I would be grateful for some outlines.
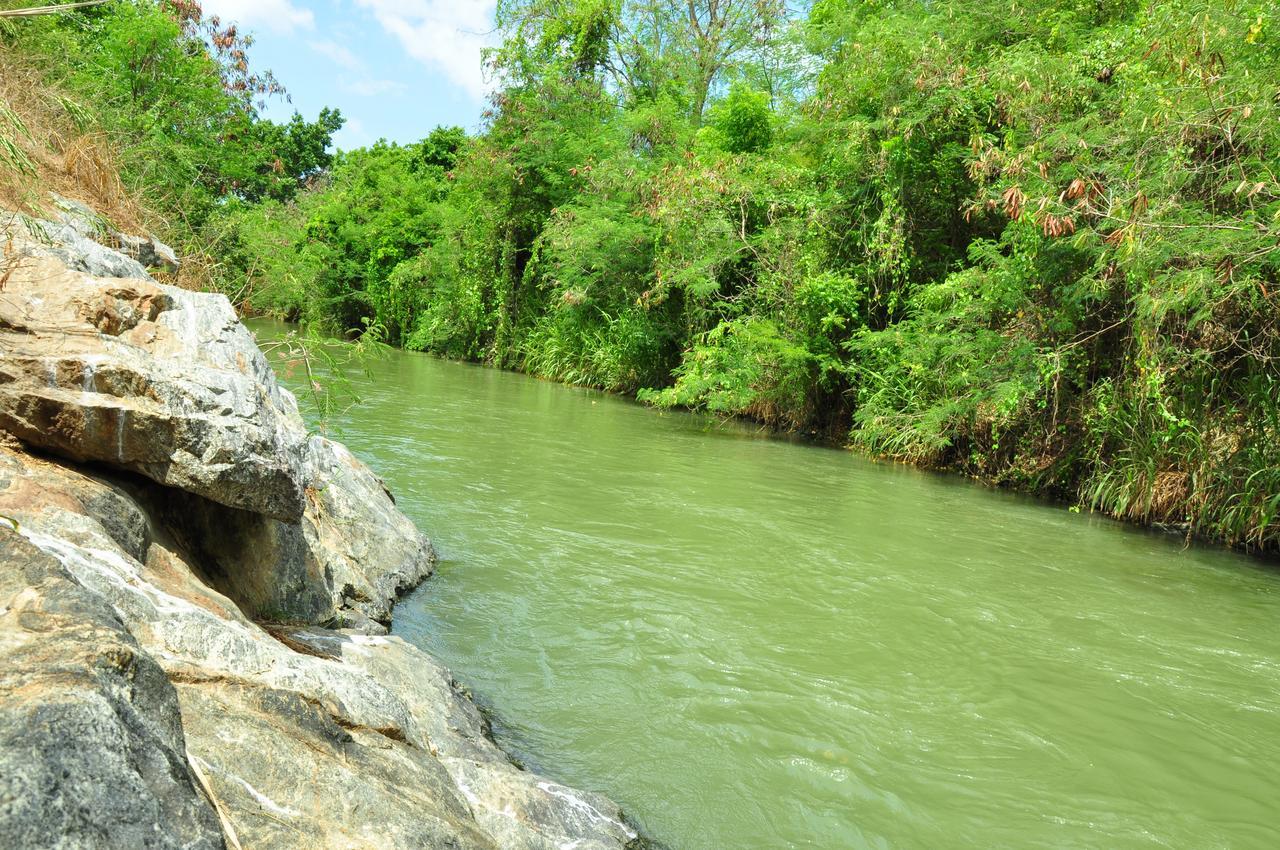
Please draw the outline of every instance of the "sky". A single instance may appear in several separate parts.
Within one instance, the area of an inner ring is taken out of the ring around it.
[[[496,0],[203,0],[204,13],[237,23],[256,37],[249,57],[254,70],[272,70],[292,99],[270,98],[264,115],[277,121],[287,119],[295,110],[311,121],[325,105],[339,108],[348,123],[334,137],[335,146],[345,149],[368,145],[381,138],[406,144],[422,138],[438,125],[459,125],[471,132],[477,130],[488,89],[482,68],[481,49],[494,42],[493,21]]]

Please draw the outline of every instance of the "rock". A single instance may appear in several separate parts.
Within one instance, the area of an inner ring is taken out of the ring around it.
[[[69,272],[44,259],[28,261],[12,272],[0,310],[0,426],[29,444],[78,461],[91,461],[130,470],[184,492],[170,498],[170,512],[185,515],[186,540],[204,555],[216,586],[259,617],[373,629],[389,622],[393,600],[432,572],[434,561],[429,542],[397,508],[380,480],[342,446],[317,436],[308,438],[293,396],[279,386],[261,352],[223,299],[143,281],[109,282]],[[222,511],[192,501],[195,496],[234,509]]]
[[[70,269],[99,277],[153,280],[147,269],[157,268],[174,273],[181,267],[176,251],[152,236],[129,234],[111,228],[101,216],[84,204],[53,193],[52,198],[56,212],[54,220],[46,220],[15,213],[0,213],[0,237],[17,245],[23,256],[43,256],[57,259]]]
[[[11,531],[0,530],[0,846],[16,848],[63,847],[92,848],[182,848],[212,850],[225,847],[219,820],[187,764],[177,693],[158,665],[142,651],[105,600],[80,586],[57,561]]]
[[[341,445],[307,433],[293,396],[279,386],[265,358],[224,298],[163,286],[144,276],[90,275],[101,234],[86,209],[63,206],[60,255],[10,231],[22,262],[4,271],[0,304],[0,430],[0,462],[0,847],[221,847],[224,843],[255,848],[513,848],[517,850],[619,850],[635,837],[612,802],[518,769],[487,736],[485,720],[431,656],[385,632],[396,597],[428,576],[435,562],[430,543],[399,510],[378,477]]]
[[[540,850],[572,846],[589,850],[618,850],[633,837],[616,806],[601,796],[575,791],[515,767],[487,737],[483,717],[453,684],[449,672],[420,650],[395,637],[353,635],[315,627],[266,630],[247,619],[235,603],[206,584],[203,570],[148,505],[162,503],[172,492],[144,479],[87,475],[58,462],[0,446],[0,515],[16,518],[25,537],[64,566],[79,583],[102,597],[141,646],[177,686],[187,750],[242,844],[247,847],[493,847]]]
[[[192,293],[142,280],[110,281],[71,272],[51,259],[29,259],[10,272],[0,310],[0,427],[28,443],[78,461],[95,461],[138,472],[158,482],[201,495],[216,502],[287,521],[297,521],[303,512],[302,449],[306,436],[294,399],[276,385],[267,363],[223,296]]]
[[[367,619],[389,626],[393,602],[405,591],[417,586],[434,571],[435,555],[427,538],[398,510],[385,484],[343,446],[318,435],[309,439],[304,455],[305,492],[308,504],[301,526],[317,570],[329,577],[340,625],[357,626]]]
[[[57,220],[70,227],[79,235],[85,238],[97,240],[109,230],[106,220],[87,204],[64,196],[56,192],[50,192],[50,197],[55,207]]]
[[[568,846],[588,850],[625,847],[639,837],[626,823],[616,805],[605,796],[572,789],[512,765],[489,738],[486,722],[472,701],[458,690],[449,671],[433,659],[398,638],[367,638],[335,635],[318,630],[297,630],[290,634],[295,641],[342,658],[345,663],[368,674],[403,700],[415,723],[471,806],[479,823],[505,848],[552,850]]]
[[[55,193],[50,194],[57,211],[57,223],[69,227],[76,236],[99,243],[99,247],[109,247],[137,262],[143,269],[143,277],[147,277],[145,269],[160,268],[170,272],[178,271],[180,264],[175,251],[166,244],[151,236],[127,234],[109,227],[109,223],[87,205]],[[72,254],[87,247],[78,242],[71,244],[55,244]],[[86,268],[81,268],[89,273],[98,274]],[[136,276],[132,275],[98,275],[103,276]]]
[[[395,600],[404,592],[420,584],[434,570],[435,554],[428,539],[397,509],[381,481],[342,445],[315,435],[308,440],[303,452],[306,507],[300,523],[286,523],[252,512],[222,506],[189,493],[168,491],[154,501],[144,492],[137,495],[203,565],[208,583],[232,599],[252,618],[280,623],[320,623],[370,634],[386,634]]]
[[[193,756],[208,772],[219,800],[233,813],[237,834],[246,847],[302,847],[381,848],[442,847],[496,850],[501,846],[476,824],[469,807],[442,766],[430,753],[378,730],[340,726],[331,715],[296,693],[231,682],[179,686],[186,728],[195,741]]]
[[[263,515],[219,505],[189,493],[169,491],[160,494],[145,492],[138,496],[166,526],[203,569],[207,583],[230,598],[251,619],[276,623],[338,623],[333,582],[322,570],[298,523],[284,523]]]
[[[136,260],[97,241],[108,231],[102,218],[84,204],[53,194],[57,220],[44,220],[16,213],[0,213],[0,238],[15,247],[21,257],[49,257],[57,260],[68,269],[101,277],[151,280],[145,268]]]
[[[135,260],[145,268],[160,268],[168,272],[176,272],[181,266],[175,251],[167,245],[152,237],[127,234],[117,231],[113,235],[113,240],[121,253]]]
[[[27,242],[26,253],[30,256],[48,256],[58,259],[68,268],[99,277],[142,279],[150,280],[150,275],[138,261],[120,252],[106,247],[82,235],[72,226],[65,223],[40,220],[34,220],[29,232],[36,238]]]

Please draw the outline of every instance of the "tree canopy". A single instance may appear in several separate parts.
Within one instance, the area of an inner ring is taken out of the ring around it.
[[[495,88],[478,135],[441,127],[416,145],[379,144],[329,159],[327,143],[342,121],[335,111],[277,126],[258,117],[253,102],[276,84],[247,70],[242,36],[179,2],[115,4],[26,36],[67,47],[62,83],[83,101],[102,105],[103,125],[126,148],[129,179],[197,213],[220,246],[222,285],[259,308],[351,333],[373,319],[400,345],[637,395],[652,404],[703,409],[846,442],[868,452],[948,468],[1122,515],[1264,548],[1280,543],[1280,177],[1280,22],[1272,5],[1254,0],[1054,0],[1030,5],[1002,0],[819,0],[799,10],[775,0],[501,0],[496,17],[502,40],[485,58]]]

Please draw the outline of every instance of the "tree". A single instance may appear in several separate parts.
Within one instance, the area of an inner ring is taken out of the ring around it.
[[[667,94],[681,101],[695,124],[700,123],[716,85],[755,51],[761,51],[771,43],[785,19],[784,0],[505,0],[498,6],[497,23],[506,36],[502,46],[488,54],[491,66],[516,86],[552,74],[594,79],[598,72],[608,73],[611,90],[621,93],[624,101],[654,100]]]
[[[268,198],[280,201],[291,200],[300,189],[331,165],[334,156],[329,152],[333,134],[345,123],[340,111],[326,107],[322,109],[316,121],[308,122],[296,111],[287,124],[280,124],[264,119],[253,120],[242,112],[228,129],[224,137],[231,145],[220,175],[222,181],[219,187],[221,194],[234,194],[251,203]]]
[[[739,81],[732,86],[726,98],[715,105],[712,111],[712,126],[721,136],[726,150],[731,153],[758,153],[771,145],[773,135],[772,120],[767,95]]]
[[[784,19],[785,9],[782,0],[667,0],[673,19],[680,24],[675,33],[674,49],[687,58],[685,77],[691,98],[691,115],[696,123],[700,123],[715,83],[751,48],[761,46],[770,40]]]

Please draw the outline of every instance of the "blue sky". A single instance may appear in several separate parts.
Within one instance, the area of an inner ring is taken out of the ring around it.
[[[459,125],[473,132],[478,126],[487,88],[481,66],[480,50],[492,41],[495,0],[203,0],[204,11],[237,23],[254,34],[256,41],[250,57],[255,68],[272,70],[291,95],[292,104],[273,97],[264,114],[276,120],[287,118],[295,109],[311,120],[325,105],[338,107],[349,122],[334,139],[340,149],[367,145],[382,137],[399,142],[417,141],[438,124]]]

